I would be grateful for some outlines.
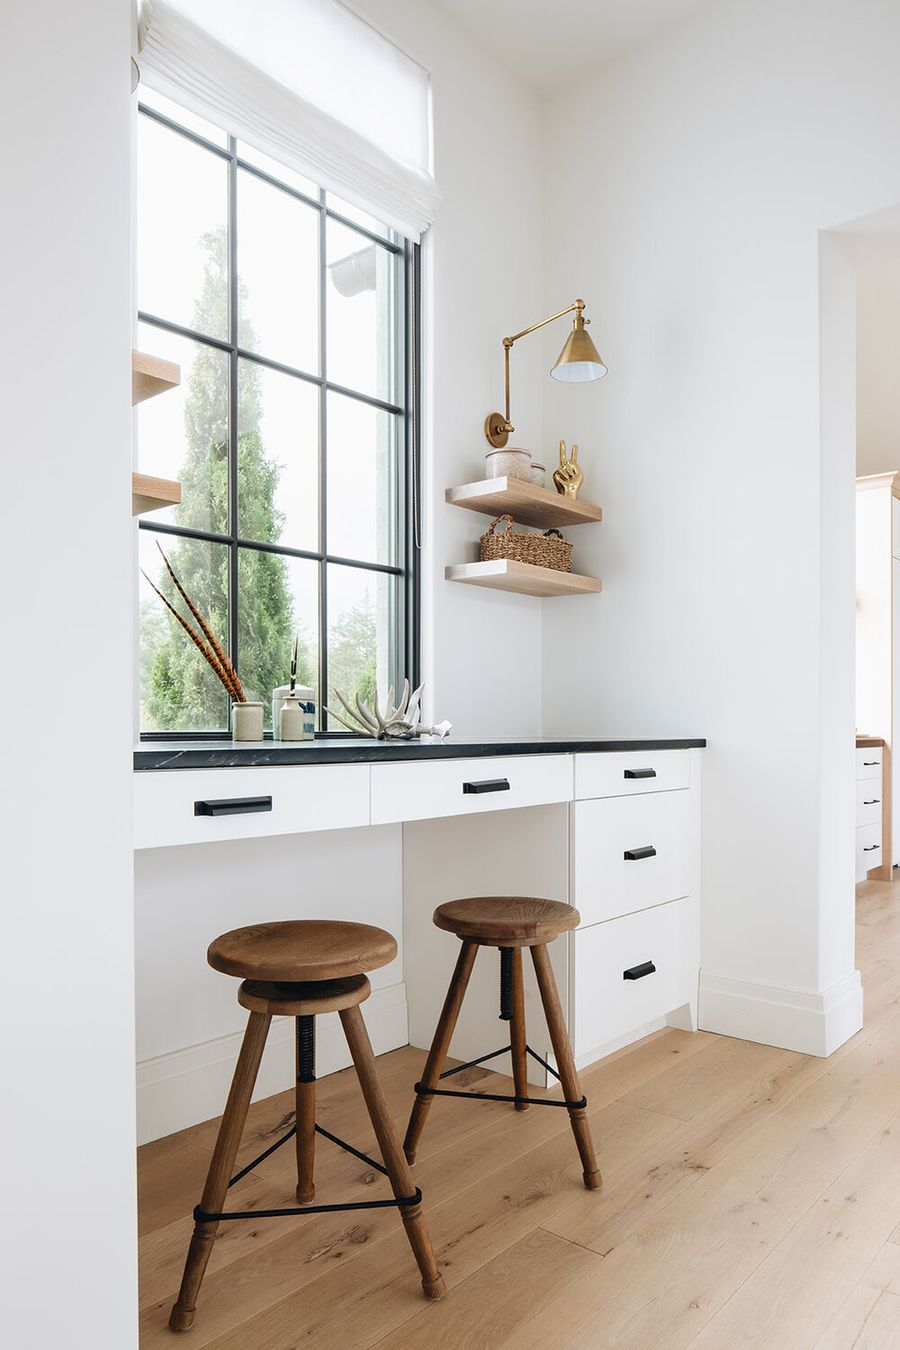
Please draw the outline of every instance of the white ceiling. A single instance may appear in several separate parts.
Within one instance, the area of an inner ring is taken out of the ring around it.
[[[675,22],[708,0],[437,0],[441,7],[451,14],[530,87],[544,94],[553,94],[602,63],[643,42],[656,31]]]

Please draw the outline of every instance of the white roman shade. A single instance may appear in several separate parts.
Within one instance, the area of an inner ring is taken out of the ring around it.
[[[365,210],[416,241],[433,221],[439,195],[431,170],[430,79],[425,70],[336,0],[143,0],[139,33],[142,77],[148,85]]]

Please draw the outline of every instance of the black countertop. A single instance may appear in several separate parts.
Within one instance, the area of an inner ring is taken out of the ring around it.
[[[134,767],[136,771],[287,765],[343,764],[471,758],[525,754],[595,753],[662,750],[706,747],[705,738],[649,739],[624,740],[531,738],[502,738],[490,741],[380,741],[364,738],[335,736],[300,742],[233,742],[229,739],[206,741],[144,741],[134,750]]]

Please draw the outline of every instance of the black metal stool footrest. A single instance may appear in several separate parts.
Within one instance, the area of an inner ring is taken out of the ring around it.
[[[418,1186],[412,1196],[380,1200],[323,1205],[307,1205],[296,1207],[223,1212],[207,1212],[199,1204],[193,1210],[194,1223],[216,1222],[226,1220],[284,1217],[357,1210],[366,1210],[393,1207],[403,1208],[421,1203],[422,1193]],[[384,1176],[389,1176],[386,1167],[316,1123],[315,1131]],[[292,1126],[280,1139],[266,1149],[231,1178],[228,1184],[229,1189],[296,1135],[296,1127]]]
[[[199,1223],[216,1221],[299,1216],[312,1214],[411,1206],[422,1202],[422,1191],[417,1187],[413,1196],[374,1201],[269,1209],[261,1209],[213,1213],[205,1211],[198,1205],[193,1212],[194,1222]]]
[[[579,1101],[548,1099],[537,1099],[526,1096],[465,1091],[425,1087],[420,1081],[414,1084],[414,1092],[419,1096],[441,1095],[451,1097],[550,1106],[571,1109],[584,1109],[587,1105],[587,1099],[584,1095]],[[470,1068],[475,1067],[501,1055],[512,1052],[511,1044],[442,1072],[439,1079],[446,1078]],[[526,1053],[530,1055],[558,1080],[560,1076],[552,1066],[527,1045]]]

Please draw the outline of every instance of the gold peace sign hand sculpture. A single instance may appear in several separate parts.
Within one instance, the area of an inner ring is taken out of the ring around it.
[[[577,444],[572,446],[571,460],[567,459],[565,439],[559,441],[559,467],[553,472],[553,480],[557,490],[561,494],[575,499],[583,483],[583,472],[577,462],[578,450]]]

